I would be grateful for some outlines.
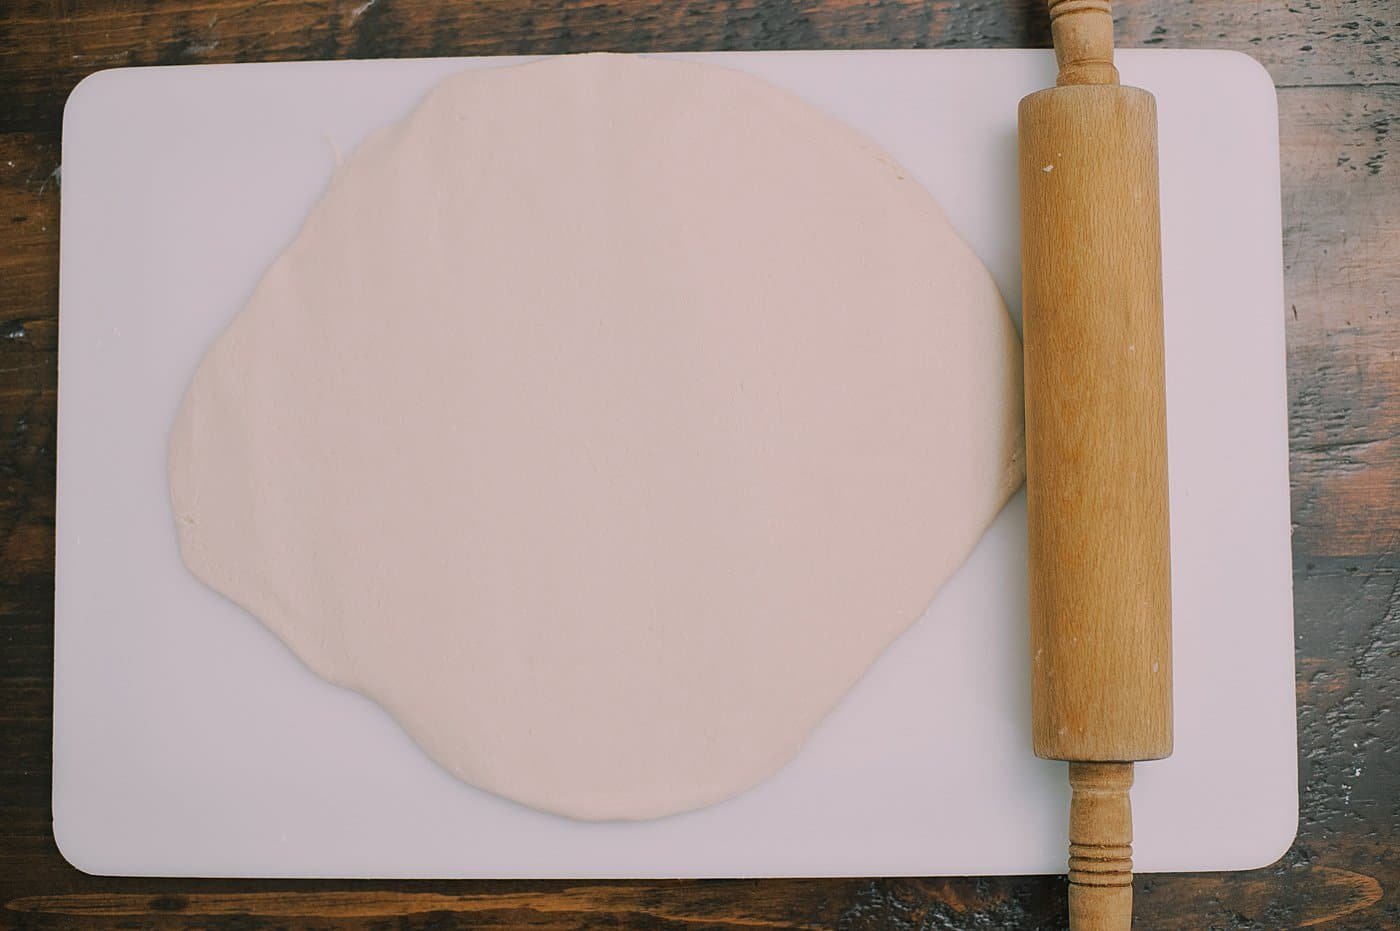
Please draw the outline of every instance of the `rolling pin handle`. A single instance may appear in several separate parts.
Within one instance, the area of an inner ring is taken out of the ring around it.
[[[1071,762],[1068,768],[1072,794],[1070,817],[1069,896],[1070,927],[1076,931],[1129,931],[1132,923],[1132,827],[1129,791],[1133,781],[1133,763]]]
[[[1093,84],[1119,84],[1119,74],[1113,62],[1113,25],[1109,0],[1049,0],[1049,11],[1054,45],[1059,66],[1058,85]]]

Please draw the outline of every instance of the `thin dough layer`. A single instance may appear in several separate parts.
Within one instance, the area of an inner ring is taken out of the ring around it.
[[[861,136],[765,81],[715,66],[592,54],[456,75],[434,89],[407,120],[373,136],[343,164],[300,232],[199,366],[172,432],[169,475],[182,555],[191,572],[256,615],[320,675],[379,701],[437,762],[470,784],[540,809],[582,819],[648,819],[702,806],[741,792],[779,769],[884,648],[923,612],[1022,479],[1020,353],[1017,335],[989,275],[922,188]]]

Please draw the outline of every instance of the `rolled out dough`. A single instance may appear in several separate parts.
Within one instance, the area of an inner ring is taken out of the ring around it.
[[[704,806],[739,792],[778,770],[884,648],[920,615],[1022,479],[1019,341],[989,275],[922,188],[866,140],[801,101],[757,79],[719,67],[592,54],[457,75],[433,90],[406,121],[371,136],[336,173],[303,228],[199,366],[172,431],[169,474],[182,556],[195,575],[257,616],[323,678],[367,694],[390,712],[434,760],[468,783],[537,808],[581,819],[644,819]]]

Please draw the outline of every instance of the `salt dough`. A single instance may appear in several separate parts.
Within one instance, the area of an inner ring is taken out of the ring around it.
[[[195,575],[257,616],[324,679],[365,693],[389,711],[433,759],[467,783],[534,807],[580,819],[648,819],[710,804],[748,788],[778,770],[888,644],[923,612],[1023,478],[1019,340],[989,275],[917,182],[864,138],[775,86],[717,66],[592,54],[460,74],[436,87],[406,120],[371,137],[339,169],[296,237],[201,363],[172,429],[169,476],[182,556]]]

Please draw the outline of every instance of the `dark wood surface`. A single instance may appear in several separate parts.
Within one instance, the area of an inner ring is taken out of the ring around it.
[[[280,882],[110,879],[85,876],[63,862],[50,835],[52,609],[60,127],[64,96],[86,73],[113,66],[285,59],[621,50],[1045,46],[1049,36],[1038,0],[218,0],[5,0],[0,10],[0,574],[0,925],[21,928],[428,928],[507,927],[1054,929],[1063,927],[1063,878],[674,882]],[[1170,929],[1400,929],[1400,153],[1388,135],[1400,112],[1400,5],[1394,0],[1122,0],[1115,4],[1120,45],[1242,48],[1265,63],[1279,87],[1282,143],[1289,360],[1301,809],[1298,841],[1277,865],[1251,873],[1153,876],[1138,879],[1138,927]]]

